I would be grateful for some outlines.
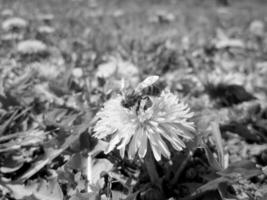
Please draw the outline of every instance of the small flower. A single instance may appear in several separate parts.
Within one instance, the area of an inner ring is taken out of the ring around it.
[[[137,67],[135,65],[128,61],[126,61],[119,57],[108,57],[107,61],[104,63],[99,65],[96,73],[96,77],[102,79],[106,81],[105,88],[106,86],[107,91],[113,91],[119,89],[119,87],[118,86],[122,79],[125,79],[129,81],[130,85],[135,86],[136,86],[139,81],[139,71]]]
[[[107,62],[103,63],[98,66],[98,69],[96,73],[96,77],[103,78],[108,78],[114,75],[117,69],[117,64],[115,59],[111,59]]]
[[[9,18],[5,20],[2,24],[2,29],[6,31],[11,31],[15,28],[20,29],[26,28],[28,26],[28,22],[22,18],[14,17],[10,18]]]
[[[44,25],[45,26],[40,26],[38,29],[38,33],[42,34],[47,35],[53,34],[55,31],[55,29],[53,27]]]
[[[83,72],[82,68],[74,68],[72,71],[72,75],[76,78],[82,78],[83,74]]]
[[[265,29],[265,25],[264,22],[263,22],[259,20],[256,20],[250,23],[252,24],[250,24],[249,29],[250,33],[254,35],[255,36],[261,37],[264,36]]]
[[[56,79],[59,75],[63,73],[65,69],[64,67],[60,65],[55,65],[57,64],[48,61],[45,61],[41,62],[34,62],[28,65],[29,68],[37,72],[39,77],[40,77],[46,80],[51,80]]]
[[[17,51],[22,54],[34,54],[43,53],[47,52],[48,48],[47,48],[46,44],[43,43],[43,42],[36,40],[27,40],[23,41],[20,41],[22,42],[18,43],[17,47]]]
[[[108,78],[112,76],[116,76],[122,78],[126,78],[128,79],[133,77],[138,76],[139,72],[138,68],[135,65],[128,61],[125,61],[118,57],[109,57],[107,62],[104,63],[98,66],[98,69],[96,75],[97,77]]]
[[[170,155],[170,151],[165,141],[168,141],[172,145],[175,150],[180,151],[186,146],[182,139],[191,139],[194,137],[193,132],[195,131],[193,122],[188,121],[193,115],[193,114],[185,103],[181,102],[175,95],[167,91],[163,91],[159,97],[150,97],[152,102],[151,108],[143,109],[141,107],[137,113],[136,106],[128,109],[122,106],[121,103],[123,97],[120,95],[106,102],[103,109],[97,114],[100,119],[95,126],[95,137],[101,139],[111,137],[108,148],[106,149],[105,154],[116,148],[120,150],[121,155],[123,158],[127,147],[129,159],[132,159],[136,153],[143,159],[147,152],[148,144],[149,143],[155,158],[158,162],[161,158],[161,155],[169,159]]]
[[[14,13],[13,10],[7,9],[3,10],[1,13],[2,17],[9,17],[13,16]]]

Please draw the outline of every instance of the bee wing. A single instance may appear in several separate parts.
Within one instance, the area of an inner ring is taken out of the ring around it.
[[[137,94],[138,93],[142,91],[143,89],[148,87],[152,85],[159,80],[159,76],[150,76],[148,77],[140,83],[138,85],[136,89]]]

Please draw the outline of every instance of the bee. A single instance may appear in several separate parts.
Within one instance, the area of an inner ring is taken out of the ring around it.
[[[135,106],[136,106],[136,111],[137,113],[141,107],[145,110],[152,106],[152,101],[149,96],[160,96],[161,93],[164,87],[162,83],[159,80],[159,76],[150,76],[145,79],[145,80],[138,84],[138,86],[134,89],[130,89],[127,91],[122,93],[124,97],[121,103],[123,107],[130,109],[131,108]]]

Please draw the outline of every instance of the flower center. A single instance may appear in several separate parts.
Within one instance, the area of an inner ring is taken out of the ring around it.
[[[146,110],[140,110],[140,111],[137,115],[138,120],[140,123],[144,123],[152,118],[153,112],[154,111],[150,108]]]

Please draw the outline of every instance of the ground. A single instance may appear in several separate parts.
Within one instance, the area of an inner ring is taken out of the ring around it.
[[[23,0],[0,0],[1,41],[0,46],[0,199],[88,199],[92,200],[107,199],[143,200],[166,199],[204,199],[246,199],[265,200],[267,196],[267,168],[267,86],[267,2],[263,0],[250,1],[242,0],[229,1],[229,5],[224,5],[222,1],[208,0],[146,0],[49,0],[45,1]],[[172,145],[172,141],[164,140],[167,147],[167,154],[160,140],[156,140],[154,144],[165,153],[159,161],[151,145],[147,146],[147,153],[144,158],[137,153],[135,159],[130,159],[129,145],[126,145],[126,155],[122,157],[116,149],[105,154],[105,149],[113,144],[115,131],[109,136],[99,139],[98,128],[107,107],[119,94],[127,103],[115,104],[119,107],[109,112],[105,129],[115,126],[128,134],[131,130],[123,128],[127,126],[127,119],[121,118],[117,126],[115,117],[128,116],[125,112],[139,117],[140,113],[155,109],[156,102],[164,101],[168,115],[167,104],[173,105],[183,102],[194,114],[189,120],[186,115],[189,110],[178,113],[180,122],[174,125],[180,134],[181,150],[177,151]],[[133,91],[141,83],[144,89],[137,95],[132,93],[131,102],[126,90]],[[175,103],[164,97],[169,91],[179,99]],[[144,85],[142,81],[151,76],[156,76]],[[190,121],[193,125],[186,126],[182,118]]]

